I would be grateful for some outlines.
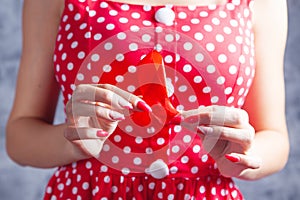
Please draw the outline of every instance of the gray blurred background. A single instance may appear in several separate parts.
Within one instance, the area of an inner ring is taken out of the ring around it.
[[[0,200],[37,200],[41,199],[45,185],[53,170],[44,170],[27,167],[21,167],[12,162],[8,157],[5,151],[5,125],[11,108],[14,95],[15,82],[16,78],[19,61],[21,46],[21,14],[22,0],[0,0],[0,93],[1,97],[0,112]],[[286,98],[287,106],[286,111],[288,126],[290,133],[291,151],[289,161],[285,169],[278,173],[262,180],[253,182],[237,181],[247,200],[300,200],[300,108],[299,104],[300,100],[300,21],[300,0],[288,0],[289,10],[289,33],[285,59],[286,87]],[[56,122],[62,121],[62,116],[57,115]],[[58,109],[63,109],[60,104]]]

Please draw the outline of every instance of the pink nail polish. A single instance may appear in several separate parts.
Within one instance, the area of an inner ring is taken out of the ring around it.
[[[97,130],[96,135],[99,137],[105,137],[109,135],[108,132],[105,131],[101,129],[102,130]]]
[[[133,108],[131,105],[129,106],[123,106],[123,108],[130,110],[134,109]]]
[[[234,155],[228,154],[227,155],[226,153],[225,158],[234,163],[239,162],[240,161],[240,157]]]
[[[183,121],[184,121],[184,117],[182,115],[178,115],[174,117],[169,121],[169,124],[173,124],[178,125]]]
[[[152,110],[150,106],[144,102],[142,101],[138,101],[137,104],[137,108],[143,111],[148,112],[152,112]]]
[[[122,108],[130,110],[134,109],[133,108],[132,104],[129,102],[124,100],[120,100],[119,104]]]

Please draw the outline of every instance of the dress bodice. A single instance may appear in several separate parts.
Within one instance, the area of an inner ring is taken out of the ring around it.
[[[168,93],[171,102],[177,110],[185,110],[194,109],[200,106],[221,105],[240,108],[243,104],[252,82],[255,70],[254,53],[254,39],[251,20],[252,13],[251,8],[252,0],[230,0],[222,5],[196,6],[176,6],[172,5],[160,6],[140,5],[98,0],[66,0],[57,39],[54,60],[56,80],[60,83],[65,103],[71,98],[72,93],[79,84],[90,84],[107,83],[115,85],[132,93],[140,86],[136,76],[139,61],[154,49],[161,54],[165,65]],[[84,161],[82,165],[97,166],[98,172],[116,174],[120,176],[132,177],[150,175],[149,177],[161,179],[175,179],[184,177],[208,181],[207,176],[219,176],[219,172],[213,160],[203,148],[201,140],[197,134],[179,125],[170,125],[158,127],[151,125],[141,127],[134,124],[130,118],[119,123],[118,127],[105,144],[96,165],[96,161]],[[160,172],[162,176],[148,170],[158,162],[162,163],[161,168],[166,168],[166,173]],[[228,192],[217,190],[220,195],[226,196]],[[214,184],[221,182],[220,178],[208,178],[216,180]],[[205,190],[200,183],[200,194]]]

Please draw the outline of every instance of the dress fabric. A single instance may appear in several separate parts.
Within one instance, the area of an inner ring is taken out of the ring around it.
[[[200,106],[221,105],[238,108],[242,107],[252,82],[255,70],[254,55],[254,40],[251,19],[252,0],[229,0],[223,5],[193,6],[164,5],[160,6],[140,5],[98,0],[65,0],[65,6],[58,32],[54,57],[55,76],[61,87],[65,105],[78,84],[87,84],[109,83],[133,93],[139,86],[135,75],[139,69],[138,64],[142,58],[154,49],[162,55],[165,65],[169,99],[177,110],[185,110],[194,109]],[[46,188],[44,199],[97,199],[101,200],[124,199],[205,199],[209,200],[234,199],[243,199],[242,194],[231,178],[222,177],[214,161],[208,153],[209,149],[202,148],[206,140],[201,140],[198,134],[180,125],[164,124],[158,127],[151,124],[144,127],[135,125],[129,117],[120,122],[116,130],[105,143],[99,156],[97,157],[72,163],[58,168],[51,178]],[[165,17],[168,23],[163,23]]]

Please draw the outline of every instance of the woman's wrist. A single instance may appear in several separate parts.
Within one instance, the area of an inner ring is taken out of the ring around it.
[[[254,156],[261,158],[261,166],[256,169],[247,169],[243,170],[237,178],[247,180],[257,180],[267,176],[275,173],[283,169],[286,164],[288,159],[289,149],[288,139],[285,134],[277,131],[267,130],[263,130],[265,131],[260,131],[256,133],[254,141],[252,146],[247,153]]]

